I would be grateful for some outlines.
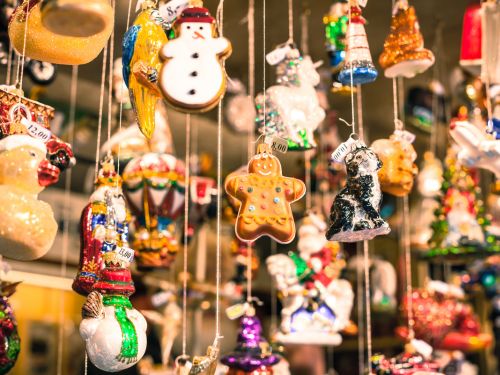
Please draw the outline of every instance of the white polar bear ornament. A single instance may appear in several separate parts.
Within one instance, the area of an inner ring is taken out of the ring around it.
[[[231,54],[231,44],[226,38],[218,37],[215,21],[206,8],[196,7],[190,7],[185,9],[175,23],[176,38],[165,44],[160,51],[160,56],[164,61],[160,74],[159,86],[167,102],[175,108],[183,112],[205,112],[216,106],[226,90],[226,74],[222,61]]]
[[[92,292],[88,297],[83,309],[83,319],[79,326],[80,333],[86,344],[86,348],[90,361],[99,369],[109,372],[117,372],[129,368],[138,362],[145,353],[147,340],[146,335],[147,323],[144,317],[133,307],[126,296],[103,296],[97,292]]]

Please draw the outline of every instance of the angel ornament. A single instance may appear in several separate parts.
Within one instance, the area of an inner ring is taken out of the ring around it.
[[[345,162],[347,173],[346,185],[335,198],[331,208],[330,220],[331,224],[326,234],[327,239],[332,241],[349,242],[354,242],[373,239],[375,236],[388,234],[390,230],[389,226],[382,218],[379,213],[382,196],[377,172],[383,166],[377,155],[361,141],[351,137],[348,141],[344,142],[332,155],[332,160]]]

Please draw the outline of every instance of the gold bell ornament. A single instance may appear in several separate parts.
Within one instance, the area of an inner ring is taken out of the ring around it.
[[[417,157],[416,152],[412,145],[412,142],[405,135],[407,132],[396,130],[394,134],[388,139],[378,139],[370,146],[382,162],[382,167],[378,172],[381,188],[382,191],[398,197],[402,197],[408,195],[412,190],[414,179],[418,171],[418,167],[414,163]]]
[[[410,78],[418,74],[423,72],[433,65],[435,59],[433,53],[429,50],[424,48],[424,42],[414,7],[408,5],[408,0],[399,0],[395,3],[391,24],[390,32],[384,43],[384,49],[379,59],[380,64],[384,70],[384,75],[388,78],[403,77]]]
[[[41,5],[42,25],[52,32],[60,35],[76,37],[91,37],[106,30],[107,26],[113,24],[114,12],[108,0],[44,0]]]
[[[102,30],[90,36],[78,36],[57,34],[50,29],[46,27],[42,19],[42,0],[24,0],[15,10],[10,20],[8,28],[9,37],[16,51],[21,54],[24,50],[26,56],[35,60],[39,60],[56,64],[69,65],[79,65],[86,64],[95,59],[105,46],[110,36],[114,26],[114,14],[113,10]],[[50,8],[43,8],[49,13]],[[72,20],[76,26],[76,22]]]

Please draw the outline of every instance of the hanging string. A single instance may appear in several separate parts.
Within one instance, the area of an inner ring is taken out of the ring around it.
[[[253,250],[252,246],[250,242],[247,242],[247,246],[246,267],[246,275],[247,279],[246,288],[246,298],[247,302],[251,303],[252,301],[252,256]]]
[[[62,246],[62,250],[60,274],[61,277],[65,277],[67,268],[67,260],[69,245],[70,217],[71,207],[71,191],[72,169],[70,168],[66,170],[63,206],[63,223]],[[78,70],[78,66],[72,66],[72,74],[70,88],[70,102],[69,115],[68,138],[68,142],[73,145],[74,141],[74,135],[75,115],[77,91]],[[63,359],[64,327],[64,317],[65,295],[65,291],[61,291],[59,322],[58,339],[57,366],[57,375],[62,375]]]
[[[107,44],[104,48],[103,55],[102,69],[100,89],[99,110],[98,120],[97,137],[96,144],[95,167],[94,180],[97,180],[99,167],[100,155],[101,134],[102,128],[103,109],[104,97],[105,86],[106,72],[106,66],[108,51],[108,47]]]
[[[310,8],[305,8],[301,16],[301,46],[302,54],[305,55],[309,55],[308,40],[309,42],[308,33],[308,24],[310,13]]]
[[[365,346],[364,333],[364,311],[363,284],[363,269],[360,264],[357,264],[356,270],[357,284],[357,309],[358,337],[358,366],[360,375],[364,375],[365,362],[364,355]],[[356,255],[359,262],[362,258],[361,248],[360,244],[357,244],[356,249]]]
[[[292,43],[294,39],[293,34],[293,0],[288,0],[288,31],[289,35],[288,42],[291,43]]]
[[[349,69],[350,71],[350,88],[351,110],[351,123],[350,123],[343,119],[339,118],[340,121],[344,122],[347,126],[351,127],[351,135],[356,134],[355,123],[355,110],[354,95],[353,72],[353,68],[352,63]],[[351,29],[352,27],[352,21],[351,8],[349,5],[348,14],[348,32],[347,30],[348,38],[348,45],[352,45],[353,34]]]
[[[190,149],[191,127],[191,114],[186,114],[185,124],[186,128],[185,153],[185,193],[184,210],[183,257],[183,291],[182,314],[182,355],[186,356],[187,334],[187,285],[188,263],[188,224],[190,181],[190,165],[191,159],[190,157],[191,153]]]
[[[217,208],[216,225],[216,296],[215,329],[215,339],[217,340],[222,337],[220,327],[220,299],[221,277],[221,212],[222,206],[221,202],[222,188],[222,117],[223,97],[218,105],[217,122],[217,200],[216,204]],[[223,37],[223,32],[224,0],[220,0],[217,11],[217,23],[219,28],[220,36]],[[225,62],[223,62],[223,67],[225,67]]]
[[[276,331],[278,326],[277,323],[278,308],[277,303],[277,294],[276,287],[274,283],[271,283],[271,289],[270,293],[271,299],[271,312],[270,327],[273,335]],[[271,241],[271,256],[275,255],[277,252],[277,245],[276,241],[272,240]]]
[[[87,375],[88,373],[88,355],[86,350],[85,349],[84,365],[84,375]]]
[[[112,119],[112,105],[113,83],[113,76],[114,54],[114,36],[115,28],[113,28],[110,38],[109,61],[109,67],[108,90],[108,108],[107,131],[107,141],[109,141],[111,137]],[[111,6],[115,11],[115,0],[111,0]]]
[[[311,154],[310,150],[305,150],[304,153],[305,176],[306,194],[305,198],[306,206],[306,211],[310,211],[312,207],[312,197],[311,184],[312,186],[311,179],[312,181],[311,174]]]
[[[356,87],[357,99],[357,117],[358,127],[359,137],[362,141],[366,142],[365,137],[365,133],[363,125],[363,117],[362,113],[363,109],[362,92],[362,85],[358,84]]]
[[[397,80],[398,86],[398,98],[399,104],[398,102],[399,114],[399,119],[402,121],[403,125],[405,120],[404,103],[404,81],[403,77],[398,77],[398,82]]]
[[[430,141],[429,148],[433,155],[436,155],[437,149],[437,131],[439,124],[439,98],[434,88],[432,91],[432,110],[433,120],[431,128]],[[433,67],[433,81],[435,85],[439,82],[439,68],[441,59],[439,58],[439,54],[441,49],[442,43],[442,22],[438,22],[436,29],[436,37],[433,48],[432,48],[436,61]]]
[[[371,321],[370,291],[369,268],[369,241],[363,241],[364,265],[365,299],[366,328],[367,360],[367,367],[370,375],[372,373],[371,368],[372,346]]]
[[[405,262],[406,284],[406,296],[407,300],[408,320],[408,325],[409,339],[414,339],[414,328],[413,305],[412,297],[413,293],[412,282],[411,255],[410,228],[409,215],[409,203],[408,196],[403,196],[403,236],[404,246]]]
[[[248,11],[247,15],[248,25],[248,54],[249,58],[248,63],[248,80],[249,96],[253,101],[255,97],[255,0],[249,0],[248,5]],[[253,155],[254,149],[254,126],[248,133],[248,141],[247,152],[248,160]]]
[[[123,81],[120,85],[119,94],[120,99],[119,108],[119,118],[118,131],[119,133],[122,129],[123,109],[123,99],[122,101],[123,85]],[[130,25],[131,11],[132,4],[132,0],[129,0],[128,4],[126,28],[128,29]],[[118,145],[117,156],[117,173],[120,174],[120,165],[121,145],[119,141]],[[173,275],[173,272],[170,273]],[[118,179],[117,182],[118,184]]]
[[[20,60],[18,60],[18,70],[19,76],[16,78],[19,78],[18,84],[18,88],[22,89],[24,75],[24,71],[26,48],[28,32],[28,23],[30,15],[30,2],[26,2],[26,11],[25,28],[24,32],[23,45],[22,54]],[[22,100],[20,96],[19,101]]]
[[[262,78],[264,98],[263,107],[264,119],[266,115],[266,104],[267,100],[266,87],[266,0],[263,0],[263,11],[262,15],[263,27],[262,35],[263,39],[262,43],[263,45],[263,52],[262,59],[263,69]],[[264,135],[268,135],[268,126],[269,126],[265,120],[264,131]]]

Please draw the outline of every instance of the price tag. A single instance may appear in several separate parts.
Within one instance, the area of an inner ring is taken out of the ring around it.
[[[153,294],[151,298],[151,303],[152,301],[153,306],[158,307],[163,305],[167,303],[171,297],[173,293],[165,291],[160,291],[160,292]]]
[[[239,318],[245,314],[249,307],[249,303],[240,303],[227,307],[225,311],[227,316],[230,320],[234,320],[238,318]]]
[[[50,140],[51,136],[51,131],[42,126],[35,122],[31,121],[26,118],[23,117],[21,120],[21,124],[23,124],[27,129],[30,135],[41,140],[46,143]]]
[[[159,7],[159,12],[162,18],[166,21],[171,23],[179,16],[185,8],[187,8],[189,4],[189,0],[172,0],[167,3]]]
[[[286,153],[288,149],[288,141],[282,138],[278,137],[265,136],[264,143],[270,145],[272,150],[275,151],[282,153]]]
[[[134,250],[130,248],[126,247],[118,247],[115,251],[117,258],[121,261],[127,262],[130,263],[133,261],[134,257]]]
[[[411,344],[415,350],[425,358],[429,358],[433,352],[433,348],[429,344],[422,340],[412,339]]]
[[[330,160],[333,162],[342,163],[344,160],[346,155],[352,150],[353,146],[357,143],[359,143],[359,141],[352,137],[351,136],[348,140],[339,145],[335,151],[331,154],[331,156]]]
[[[364,7],[362,8],[366,7],[368,0],[358,0],[358,4],[362,7]]]
[[[396,138],[411,144],[412,143],[413,143],[416,137],[414,134],[406,130],[395,130],[394,133],[396,137]]]
[[[266,55],[266,61],[271,65],[275,65],[279,63],[285,59],[286,55],[291,49],[290,45],[286,43],[286,45],[278,47]]]

